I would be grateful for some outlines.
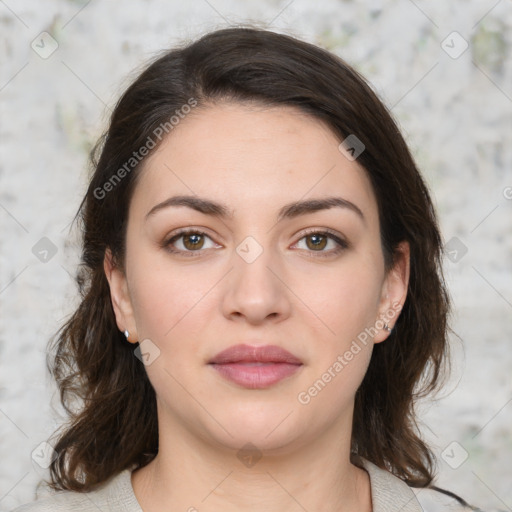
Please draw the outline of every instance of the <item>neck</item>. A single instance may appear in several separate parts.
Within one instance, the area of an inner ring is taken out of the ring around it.
[[[256,448],[237,450],[214,445],[182,428],[178,433],[174,424],[172,431],[163,432],[161,424],[159,452],[152,462],[132,474],[132,483],[136,497],[145,512],[173,511],[206,512],[250,510],[255,512],[294,511],[314,510],[320,512],[371,512],[370,484],[368,474],[350,462],[350,437],[346,435],[340,438],[339,431],[328,432],[293,448],[260,451]]]

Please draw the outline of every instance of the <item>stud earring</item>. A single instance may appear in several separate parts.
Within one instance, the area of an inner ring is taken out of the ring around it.
[[[387,323],[384,325],[384,329],[385,329],[389,332],[393,331],[391,330],[393,329],[389,327]]]
[[[125,336],[128,341],[129,341],[129,331],[127,330],[125,330],[124,333]]]

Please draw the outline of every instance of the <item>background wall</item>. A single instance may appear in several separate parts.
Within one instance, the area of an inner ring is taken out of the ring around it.
[[[73,277],[77,260],[76,237],[68,229],[85,189],[88,150],[103,129],[112,105],[142,64],[158,50],[228,24],[251,21],[303,38],[332,50],[350,62],[368,78],[398,120],[434,195],[446,244],[446,273],[455,308],[453,345],[454,367],[451,380],[439,399],[420,406],[421,428],[439,456],[439,483],[487,509],[512,510],[512,182],[512,4],[511,0],[421,1],[260,0],[241,2],[233,0],[137,0],[130,2],[67,0],[6,0],[0,2],[0,139],[0,511],[33,499],[37,482],[46,475],[44,442],[62,420],[55,389],[45,372],[45,344],[78,302]]]

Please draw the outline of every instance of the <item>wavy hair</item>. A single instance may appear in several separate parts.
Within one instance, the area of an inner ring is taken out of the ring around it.
[[[433,481],[435,460],[432,452],[421,438],[414,408],[417,399],[437,389],[448,360],[448,318],[450,303],[442,271],[442,241],[431,197],[394,119],[362,76],[335,54],[291,36],[252,27],[234,27],[211,32],[193,41],[157,55],[122,94],[111,116],[108,128],[91,153],[92,177],[77,214],[82,236],[81,262],[76,276],[82,302],[50,342],[47,365],[58,385],[61,401],[70,419],[59,431],[55,448],[58,456],[50,465],[50,488],[86,492],[123,470],[148,464],[158,452],[158,438],[156,397],[145,370],[117,326],[103,265],[106,248],[111,249],[115,264],[123,268],[128,207],[144,158],[134,163],[132,155],[151,141],[158,147],[162,125],[172,138],[172,118],[194,99],[199,107],[219,101],[250,102],[271,106],[293,106],[325,122],[341,140],[353,134],[366,146],[358,161],[369,176],[377,201],[386,272],[392,267],[397,246],[402,241],[410,242],[410,276],[407,299],[394,328],[386,342],[376,345],[364,380],[356,393],[351,446],[353,461],[359,455],[395,474],[411,486],[426,487]]]

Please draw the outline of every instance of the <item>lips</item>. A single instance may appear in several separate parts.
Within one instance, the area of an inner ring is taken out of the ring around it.
[[[211,364],[220,364],[246,362],[275,363],[286,363],[299,365],[303,362],[292,354],[284,349],[276,345],[256,346],[252,346],[244,344],[240,344],[231,347],[219,353],[208,362]]]
[[[209,361],[209,365],[227,379],[245,388],[258,389],[269,387],[294,374],[304,365],[301,360],[286,350],[275,345],[255,346],[241,344],[230,347],[219,353]]]

